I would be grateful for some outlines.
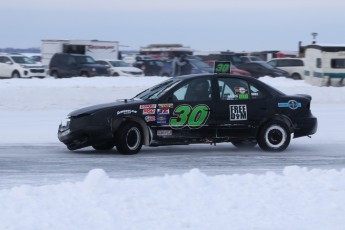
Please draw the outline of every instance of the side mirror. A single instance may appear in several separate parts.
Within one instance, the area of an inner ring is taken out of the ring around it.
[[[12,65],[13,63],[11,61],[7,61],[6,64]]]

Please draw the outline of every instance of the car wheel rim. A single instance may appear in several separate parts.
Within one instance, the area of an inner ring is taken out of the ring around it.
[[[135,150],[139,147],[141,139],[141,137],[139,129],[137,127],[133,127],[127,132],[126,141],[127,145],[130,150]]]
[[[287,137],[287,135],[285,131],[281,126],[275,125],[268,128],[265,134],[265,139],[266,141],[268,146],[272,148],[278,148],[282,146],[284,144]]]

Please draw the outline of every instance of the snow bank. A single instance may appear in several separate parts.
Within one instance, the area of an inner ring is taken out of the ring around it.
[[[0,229],[24,229],[28,230],[47,229],[56,230],[65,229],[118,229],[162,229],[166,230],[187,229],[233,229],[279,230],[304,229],[322,230],[327,229],[337,230],[343,229],[345,222],[345,170],[338,171],[332,170],[309,170],[295,166],[285,168],[282,175],[269,172],[262,175],[228,175],[208,176],[196,169],[182,175],[169,175],[145,179],[112,179],[101,169],[95,169],[89,172],[84,181],[76,183],[66,183],[40,187],[22,186],[0,191]]]

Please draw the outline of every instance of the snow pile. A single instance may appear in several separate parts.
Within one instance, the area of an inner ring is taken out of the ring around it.
[[[110,179],[102,169],[95,169],[89,172],[84,181],[77,183],[64,183],[59,185],[38,187],[24,186],[0,191],[0,229],[52,229],[81,229],[85,230],[90,229],[191,229],[255,229],[259,230],[278,229],[308,229],[319,230],[330,229],[334,230],[343,228],[345,224],[345,170],[338,171],[332,170],[308,170],[304,168],[294,167],[286,167],[282,175],[268,172],[263,175],[229,175],[207,176],[195,168],[184,175],[169,175],[145,179]]]

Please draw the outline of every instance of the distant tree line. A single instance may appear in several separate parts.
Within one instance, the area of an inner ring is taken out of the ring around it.
[[[40,48],[20,48],[22,49],[18,48],[0,48],[0,52],[3,53],[40,53]]]

